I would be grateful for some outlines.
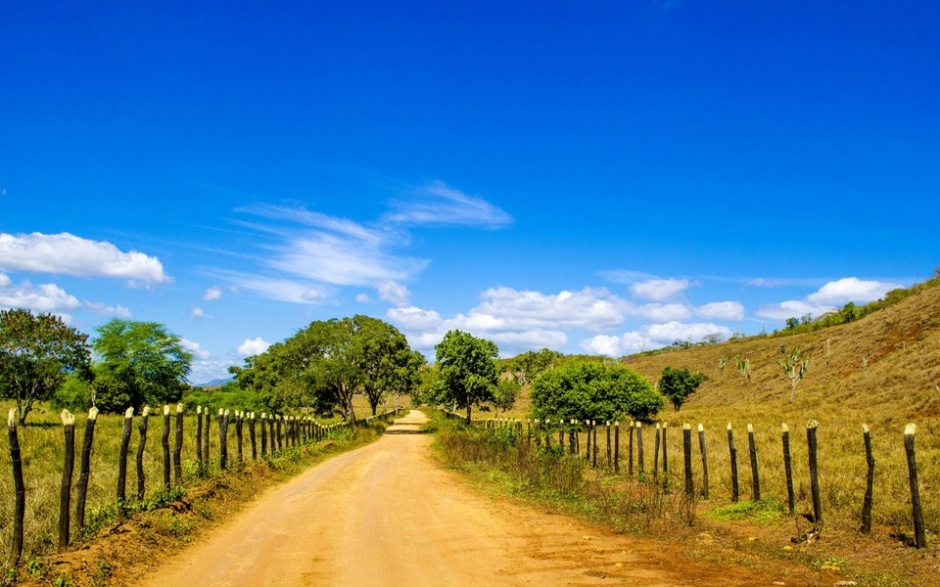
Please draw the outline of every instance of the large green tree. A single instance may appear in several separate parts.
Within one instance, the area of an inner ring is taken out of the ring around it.
[[[0,310],[0,394],[16,400],[20,425],[24,423],[35,401],[51,399],[58,387],[69,373],[89,376],[90,352],[86,335],[67,325],[57,316],[50,314],[33,315],[30,311],[23,309]]]
[[[515,380],[521,385],[527,385],[536,377],[544,371],[553,367],[559,364],[564,357],[561,353],[546,348],[542,348],[537,351],[528,351],[506,361],[506,369],[509,370]]]
[[[305,406],[324,416],[336,414],[349,421],[357,420],[352,400],[358,392],[365,396],[374,414],[387,393],[408,393],[417,384],[419,367],[424,363],[423,356],[411,350],[405,337],[394,327],[380,320],[362,315],[347,318],[315,321],[286,340],[271,346],[265,353],[247,358],[245,366],[231,369],[240,386],[255,390],[272,412]]]
[[[145,405],[162,405],[179,401],[187,384],[186,380],[190,372],[193,354],[185,348],[180,337],[169,332],[166,327],[158,323],[135,321],[115,318],[99,327],[93,345],[97,360],[94,367],[95,375],[95,403],[99,410],[106,412],[120,412],[129,407],[140,408]]]
[[[689,395],[693,394],[702,383],[707,380],[707,376],[700,372],[692,374],[687,368],[675,369],[667,366],[663,369],[659,384],[659,390],[665,397],[671,401],[676,411],[679,411]]]
[[[408,393],[417,383],[417,374],[419,367],[425,363],[424,356],[411,350],[404,335],[393,326],[381,320],[357,314],[352,320],[351,327],[354,344],[349,357],[363,372],[362,390],[370,406],[373,417],[377,412],[377,408],[387,393]]]
[[[615,421],[627,415],[639,420],[650,420],[661,410],[665,402],[664,398],[654,390],[647,380],[629,368],[619,365],[609,365],[587,362],[570,362],[544,372],[533,381],[531,398],[533,418],[545,419]]]
[[[498,356],[498,347],[491,341],[475,337],[468,333],[457,330],[450,330],[436,347],[436,358],[439,376],[437,382],[440,387],[439,397],[444,400],[466,410],[466,421],[470,423],[472,406],[478,406],[494,399],[494,393],[497,383],[496,360]]]

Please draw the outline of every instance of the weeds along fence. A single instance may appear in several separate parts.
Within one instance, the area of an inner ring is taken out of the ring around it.
[[[200,407],[187,414],[181,404],[152,412],[148,407],[136,416],[131,408],[121,416],[99,416],[93,407],[81,422],[66,410],[61,413],[61,424],[46,422],[18,427],[15,409],[9,411],[8,432],[11,475],[0,475],[0,558],[11,567],[17,565],[23,553],[42,554],[69,546],[75,536],[94,535],[104,524],[137,511],[158,507],[182,496],[187,483],[237,471],[250,462],[272,462],[294,449],[334,438],[351,430],[351,423],[322,424],[309,417],[228,410],[211,411]],[[367,425],[397,416],[401,407],[358,422]]]
[[[801,539],[813,539],[826,527],[870,533],[876,528],[912,546],[927,547],[928,535],[940,533],[940,441],[931,421],[925,425],[926,436],[912,423],[899,432],[877,434],[867,425],[853,426],[840,422],[829,429],[812,420],[803,425],[759,429],[750,424],[738,427],[728,423],[711,427],[664,421],[652,423],[543,420],[474,419],[471,427],[513,442],[576,459],[583,471],[593,470],[599,476],[620,478],[624,481],[654,486],[665,493],[682,494],[694,502],[719,509],[735,502],[758,502],[764,507],[778,508],[781,515],[791,515]],[[446,418],[465,421],[463,414],[444,411]]]

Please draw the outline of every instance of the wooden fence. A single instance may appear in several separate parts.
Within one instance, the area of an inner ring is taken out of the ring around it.
[[[668,450],[673,439],[666,422],[659,422],[649,429],[653,434],[653,458],[646,454],[644,435],[649,433],[641,422],[619,423],[586,421],[498,419],[473,419],[471,425],[493,431],[509,429],[517,434],[520,441],[540,446],[554,447],[569,455],[582,456],[585,464],[594,468],[602,466],[617,474],[621,472],[623,456],[626,456],[626,474],[641,481],[665,481],[668,476]],[[684,424],[681,431],[682,469],[682,489],[691,496],[709,499],[709,462],[705,428],[700,423],[697,428],[698,459],[700,463],[698,489],[693,472],[694,452],[693,431],[690,424]],[[915,444],[916,425],[908,424],[904,431],[903,438],[911,500],[911,514],[914,530],[913,544],[920,549],[927,546],[923,506],[921,500]],[[812,514],[807,517],[814,526],[809,535],[817,535],[824,519],[818,461],[818,421],[810,420],[806,427],[806,447]],[[875,463],[869,427],[864,424],[861,429],[867,467],[865,492],[860,520],[860,532],[871,533]],[[747,459],[750,473],[749,478],[751,501],[761,501],[761,470],[754,427],[747,424]],[[780,436],[787,496],[786,501],[789,513],[794,514],[795,503],[790,430],[784,423]],[[730,458],[731,502],[740,500],[741,484],[733,426],[729,423],[725,429],[728,454]],[[465,420],[463,414],[442,410],[448,419]],[[620,449],[626,443],[626,455]]]
[[[137,418],[138,441],[134,461],[136,480],[134,500],[144,502],[147,490],[144,462],[152,419],[159,418],[159,445],[162,457],[162,477],[158,481],[159,489],[168,492],[183,485],[187,478],[184,472],[184,456],[194,457],[195,471],[192,476],[204,478],[238,467],[246,462],[270,459],[288,449],[322,441],[351,426],[348,422],[324,425],[308,417],[220,409],[214,413],[208,408],[197,407],[195,414],[186,415],[181,403],[174,408],[166,406],[156,415],[146,406]],[[64,455],[59,501],[58,546],[65,549],[70,543],[73,524],[79,531],[85,528],[87,499],[98,412],[92,407],[85,421],[80,454],[78,481],[72,486],[75,461],[75,416],[64,410],[61,415],[64,434]],[[16,566],[22,554],[24,539],[24,524],[27,499],[16,410],[11,409],[8,418],[8,433],[14,485],[13,521],[10,566]],[[126,513],[132,501],[127,494],[127,474],[135,418],[133,409],[129,408],[124,415],[119,454],[115,502],[120,512]],[[394,418],[403,408],[396,409],[358,421],[364,425]],[[195,437],[195,455],[183,455],[186,430]],[[210,438],[217,435],[218,455],[210,454]],[[75,492],[74,519],[72,496]]]

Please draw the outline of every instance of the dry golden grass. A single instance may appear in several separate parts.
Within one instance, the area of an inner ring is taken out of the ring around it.
[[[857,529],[865,488],[866,465],[861,424],[871,427],[875,459],[874,524],[879,531],[911,535],[910,489],[903,440],[905,423],[917,423],[917,459],[928,533],[940,534],[940,294],[940,287],[934,287],[853,323],[800,335],[762,337],[626,357],[623,362],[654,382],[666,366],[704,372],[709,378],[677,413],[670,406],[659,415],[668,424],[669,467],[672,474],[682,476],[682,424],[692,424],[696,486],[701,487],[702,471],[695,428],[700,422],[706,429],[711,500],[716,506],[727,502],[731,494],[730,459],[726,436],[727,423],[734,425],[742,499],[749,499],[751,488],[746,426],[753,423],[758,450],[762,495],[787,503],[781,441],[781,423],[789,424],[798,513],[811,513],[806,435],[806,423],[812,419],[819,421],[819,461],[824,523],[830,528]],[[781,365],[781,348],[803,347],[811,359],[808,373],[796,390],[796,402],[790,402],[790,385]],[[735,366],[735,356],[749,358],[752,370],[751,380],[747,383]],[[526,392],[509,417],[527,417],[528,397]],[[648,467],[651,462],[653,430],[644,428]],[[719,370],[719,358],[727,359],[723,376]]]

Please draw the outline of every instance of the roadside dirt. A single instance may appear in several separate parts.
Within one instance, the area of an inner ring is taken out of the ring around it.
[[[151,587],[167,585],[232,586],[265,585],[292,586],[328,585],[351,586],[418,585],[441,586],[525,585],[558,586],[626,584],[635,586],[748,585],[801,585],[792,578],[770,577],[748,567],[711,564],[666,551],[662,542],[609,534],[566,517],[481,495],[471,490],[453,473],[441,469],[429,455],[430,435],[391,434],[366,447],[339,456],[266,493],[231,520],[144,577],[139,583]],[[424,415],[414,411],[399,423],[405,431],[420,423]]]

